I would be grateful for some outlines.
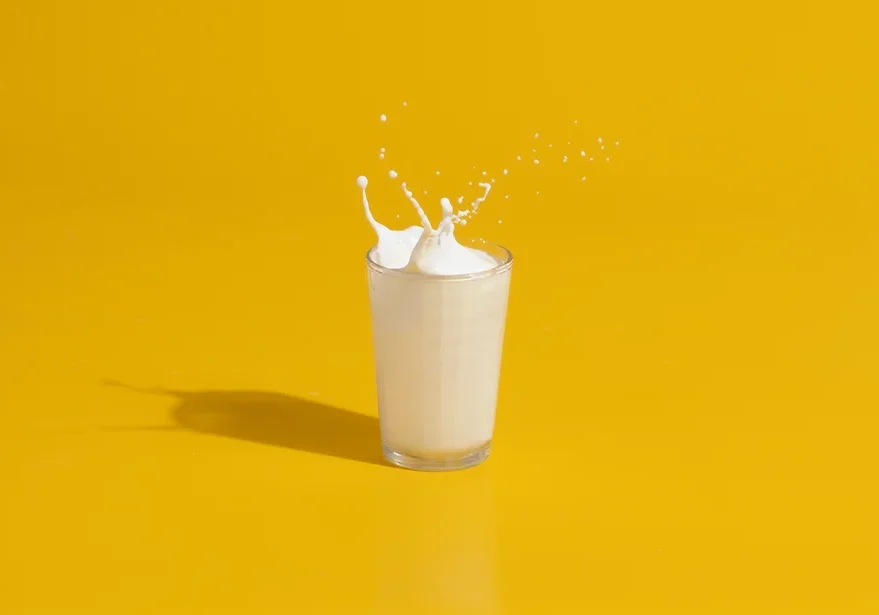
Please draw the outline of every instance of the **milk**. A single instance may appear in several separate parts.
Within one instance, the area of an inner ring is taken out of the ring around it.
[[[421,225],[393,231],[373,218],[366,195],[367,179],[358,179],[366,217],[379,239],[367,259],[381,431],[385,456],[396,465],[425,470],[458,469],[475,465],[488,457],[494,425],[512,257],[505,249],[482,242],[478,248],[460,244],[454,235],[455,226],[475,214],[490,192],[491,184],[480,184],[485,191],[468,209],[454,213],[449,199],[441,199],[442,220],[436,230],[404,182],[401,188],[417,212]]]
[[[498,266],[497,260],[483,251],[463,246],[454,238],[454,224],[466,224],[466,219],[478,212],[479,206],[487,199],[492,184],[481,183],[485,193],[473,201],[469,209],[454,213],[450,200],[446,198],[439,199],[443,215],[442,221],[435,231],[425,212],[405,182],[401,184],[403,192],[415,209],[421,222],[421,227],[415,226],[400,230],[392,230],[377,221],[371,213],[366,192],[369,180],[363,175],[356,180],[361,190],[363,207],[367,220],[376,233],[378,239],[375,254],[376,264],[392,269],[404,269],[431,275],[458,275],[482,272]],[[396,171],[391,170],[388,175],[393,179],[397,177]]]

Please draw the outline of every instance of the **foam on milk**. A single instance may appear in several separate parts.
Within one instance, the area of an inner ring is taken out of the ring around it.
[[[378,222],[371,213],[366,191],[368,180],[365,176],[359,176],[356,181],[362,192],[362,200],[367,220],[375,231],[378,239],[374,256],[377,263],[384,267],[422,273],[430,275],[460,275],[487,271],[498,266],[497,260],[485,252],[460,245],[454,235],[454,224],[466,224],[466,219],[477,212],[480,204],[487,198],[492,186],[486,182],[479,185],[484,188],[484,194],[475,200],[469,209],[455,213],[448,198],[442,198],[440,202],[443,216],[439,225],[434,229],[423,209],[404,181],[401,185],[404,193],[415,209],[421,222],[421,227],[414,226],[401,230],[392,230]]]

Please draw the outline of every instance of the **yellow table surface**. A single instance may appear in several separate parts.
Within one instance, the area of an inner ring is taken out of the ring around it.
[[[876,438],[879,403],[879,273],[875,16],[853,3],[558,2],[341,2],[11,2],[0,8],[0,613],[114,613],[879,613],[879,559]],[[462,235],[503,242],[516,254],[493,455],[485,464],[466,473],[426,474],[390,468],[381,461],[363,254],[374,238],[362,215],[355,177],[367,173],[378,218],[397,224],[416,224],[412,209],[387,174],[392,167],[412,183],[434,216],[440,194],[475,196],[480,169],[497,179],[494,193]]]

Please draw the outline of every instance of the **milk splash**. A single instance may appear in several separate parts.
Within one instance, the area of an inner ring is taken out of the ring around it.
[[[455,212],[449,199],[444,197],[440,201],[443,218],[435,230],[427,215],[405,182],[401,183],[402,190],[415,209],[422,226],[414,226],[401,230],[393,230],[377,221],[371,211],[366,192],[368,178],[360,175],[357,179],[357,185],[361,190],[363,207],[367,220],[376,233],[378,241],[373,255],[378,265],[389,268],[434,275],[457,275],[475,273],[490,270],[498,265],[497,261],[485,252],[462,246],[454,236],[455,224],[466,224],[467,218],[475,214],[490,192],[491,184],[481,183],[485,193],[472,203],[469,209]]]
[[[378,241],[373,257],[377,263],[385,267],[436,275],[468,274],[487,270],[499,265],[494,258],[481,251],[467,248],[458,243],[454,233],[457,225],[466,225],[489,195],[496,180],[486,171],[473,166],[474,177],[469,186],[479,185],[484,191],[467,209],[454,210],[450,198],[440,198],[442,217],[435,229],[423,208],[405,182],[400,182],[403,191],[418,215],[421,225],[399,230],[392,230],[376,221],[371,212],[366,194],[367,178],[362,176],[356,180],[362,192],[367,219],[377,233]],[[542,132],[533,132],[533,138],[528,145],[531,149],[530,155],[516,155],[515,160],[539,172],[558,160],[575,174],[581,165],[588,165],[598,158],[610,163],[609,144],[619,147],[619,142],[599,136],[594,140],[601,153],[595,152],[588,146],[584,148],[568,135],[552,135]],[[512,167],[500,169],[502,176],[497,186],[503,185]],[[397,171],[389,169],[388,174],[391,179],[399,178]],[[588,176],[577,173],[580,183],[586,182]],[[386,151],[382,146],[378,157],[384,160]],[[457,197],[457,205],[462,205],[465,197]],[[383,113],[379,119],[385,123],[388,118]],[[536,190],[533,194],[539,197],[542,191]],[[510,194],[504,194],[504,200],[510,200]],[[434,174],[440,176],[440,171],[435,169]],[[573,125],[580,124],[575,118]]]

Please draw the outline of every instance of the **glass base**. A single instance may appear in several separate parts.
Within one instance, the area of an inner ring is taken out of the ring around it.
[[[487,459],[490,453],[491,444],[490,440],[478,448],[462,455],[456,454],[450,457],[444,457],[436,456],[430,457],[414,456],[399,452],[384,444],[382,448],[385,457],[391,464],[408,469],[422,471],[451,471],[467,469],[478,465]]]

